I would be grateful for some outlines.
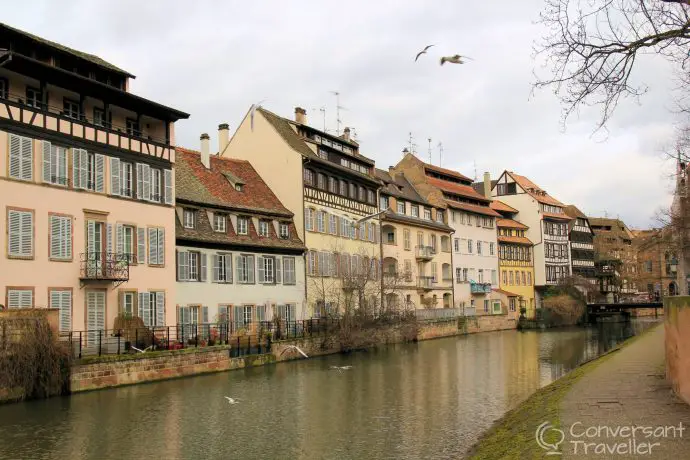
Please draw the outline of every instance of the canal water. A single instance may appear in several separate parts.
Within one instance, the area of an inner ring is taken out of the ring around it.
[[[541,387],[547,385],[581,363],[610,349],[621,341],[655,324],[651,321],[637,320],[630,323],[611,323],[586,329],[561,329],[538,332],[502,331],[392,346],[373,351],[332,356],[244,370],[81,394],[75,396],[0,406],[0,458],[121,459],[431,459],[462,458],[472,444],[497,419]],[[240,403],[231,406],[224,396],[237,398]],[[334,370],[329,366],[353,366],[348,370]]]

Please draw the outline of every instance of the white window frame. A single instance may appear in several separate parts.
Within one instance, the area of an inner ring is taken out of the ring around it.
[[[72,260],[72,217],[52,214],[49,217],[50,244],[49,247],[49,258],[56,260]],[[55,234],[54,230],[57,230],[57,234]],[[53,250],[57,248],[57,252]]]
[[[289,228],[289,224],[284,223],[280,223],[279,225],[280,237],[283,239],[289,239],[290,235]],[[334,217],[336,216],[331,216]]]
[[[270,234],[269,229],[269,222],[264,220],[259,220],[259,236],[264,237],[269,237]]]
[[[240,235],[248,235],[248,230],[249,220],[248,218],[243,216],[239,216],[237,219],[237,234]]]
[[[7,213],[7,253],[9,257],[18,258],[33,258],[34,254],[34,236],[33,232],[34,226],[34,211],[9,209]],[[13,220],[17,223],[19,227],[16,234],[12,232]]]
[[[224,233],[227,231],[227,216],[224,214],[219,213],[215,213],[213,214],[214,226],[214,230],[215,232]]]
[[[19,289],[7,288],[7,309],[15,309],[34,308],[34,291],[31,289]]]
[[[291,257],[285,256],[282,258],[283,264],[283,284],[288,285],[296,285],[296,257]]]
[[[184,228],[190,229],[194,229],[195,228],[196,220],[196,213],[193,209],[183,209],[183,224]]]

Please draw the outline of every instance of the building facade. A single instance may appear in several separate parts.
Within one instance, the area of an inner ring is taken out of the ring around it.
[[[176,293],[177,323],[191,330],[198,325],[217,323],[232,323],[234,331],[250,324],[279,318],[288,321],[305,319],[304,245],[297,235],[292,213],[285,208],[247,161],[209,156],[208,135],[202,141],[201,152],[177,148],[176,244],[177,286]]]
[[[397,309],[448,308],[453,307],[453,285],[451,239],[453,230],[442,221],[431,218],[442,219],[443,211],[435,208],[419,195],[403,174],[376,170],[376,174],[383,184],[380,194],[380,210],[385,212],[382,216],[381,226],[382,262],[382,286],[384,306]]]
[[[637,294],[637,266],[636,255],[632,244],[634,235],[621,219],[589,217],[590,226],[594,234],[595,263],[599,282],[601,296],[606,297],[608,301],[616,301],[634,298]]]
[[[128,92],[130,74],[94,56],[67,48],[0,24],[0,196],[0,206],[3,211],[0,245],[4,248],[0,270],[0,291],[6,308],[48,307],[60,309],[60,332],[111,329],[116,316],[138,310],[146,326],[175,324],[174,247],[174,122],[189,115]],[[87,335],[89,341],[96,340],[94,335]]]
[[[580,278],[596,289],[597,281],[595,266],[594,241],[594,235],[589,223],[589,220],[585,214],[573,205],[565,206],[565,213],[572,219],[569,224],[569,233],[571,252],[572,274]]]
[[[495,314],[492,299],[499,297],[491,289],[499,287],[498,274],[498,256],[496,220],[501,215],[489,207],[491,200],[473,189],[472,180],[457,172],[425,163],[412,154],[406,153],[403,159],[393,168],[392,172],[403,173],[422,197],[435,207],[430,212],[433,220],[444,222],[453,229],[452,253],[454,284],[454,299],[455,307],[463,309],[466,314]]]
[[[381,293],[379,280],[380,262],[380,228],[377,213],[378,190],[381,184],[374,175],[374,162],[361,154],[359,144],[350,138],[350,131],[347,127],[341,136],[335,136],[309,126],[305,109],[295,108],[295,120],[281,117],[262,108],[248,112],[221,155],[249,160],[267,184],[293,214],[297,233],[307,246],[306,275],[307,311],[315,317],[342,313],[345,309],[365,307],[373,309],[380,307]]]
[[[633,230],[633,248],[636,254],[637,268],[637,275],[636,284],[640,293],[651,301],[659,301],[668,295],[679,295],[680,285],[678,274],[678,260],[673,242],[673,236],[670,228],[663,229]]]
[[[534,269],[533,258],[533,242],[524,235],[529,227],[515,220],[518,210],[498,200],[494,200],[491,204],[492,208],[503,216],[497,219],[499,266],[499,283],[502,290],[515,294],[517,305],[511,304],[509,310],[525,308],[525,315],[529,318],[533,318],[535,314]]]
[[[540,308],[544,291],[550,286],[556,285],[571,274],[570,249],[568,231],[568,225],[571,219],[564,211],[564,205],[527,178],[510,171],[504,171],[494,184],[492,190],[492,196],[518,211],[514,219],[528,227],[525,231],[525,237],[534,242],[533,251],[535,298],[536,308]]]

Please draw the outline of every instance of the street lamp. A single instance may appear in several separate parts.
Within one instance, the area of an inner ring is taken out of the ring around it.
[[[371,219],[383,214],[387,212],[387,208],[386,210],[380,211],[376,213],[363,217],[357,220],[355,223],[358,227],[359,229],[359,225],[364,222]]]

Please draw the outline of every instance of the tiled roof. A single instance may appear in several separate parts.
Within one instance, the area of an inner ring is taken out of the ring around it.
[[[427,183],[444,191],[465,197],[489,203],[490,200],[483,195],[475,191],[471,186],[467,185],[459,184],[427,176],[426,179]]]
[[[454,230],[444,223],[431,220],[423,219],[416,217],[398,214],[389,209],[383,216],[383,221],[393,221],[410,225],[431,228],[441,231],[451,232]]]
[[[420,196],[409,181],[405,178],[404,174],[395,174],[395,177],[383,170],[375,169],[375,176],[384,183],[384,187],[381,189],[381,193],[385,195],[387,194],[402,199],[422,204],[429,204],[421,195]]]
[[[502,201],[498,200],[493,200],[490,205],[491,208],[499,212],[516,213],[518,212],[518,210],[508,205]]]
[[[529,239],[525,237],[511,236],[500,236],[500,234],[497,238],[499,242],[508,243],[519,244],[532,245],[533,243]]]
[[[522,188],[536,200],[541,203],[546,204],[557,206],[564,206],[564,204],[547,194],[543,195],[536,192],[540,192],[547,193],[541,189],[541,188],[526,177],[522,176],[510,171],[507,171],[510,175],[515,181]],[[535,191],[530,191],[531,188]]]
[[[462,180],[471,182],[471,179],[463,175],[456,171],[444,168],[427,163],[424,163],[424,167],[429,170],[454,177]]]
[[[525,230],[529,228],[529,227],[523,224],[512,219],[499,218],[496,223],[497,227],[509,228],[520,229]]]
[[[492,291],[502,294],[508,297],[518,297],[518,294],[512,293],[499,288],[492,288]]]
[[[176,151],[176,166],[175,170],[176,188],[176,198],[183,201],[275,215],[291,218],[293,214],[286,209],[248,161],[215,156],[211,156],[211,170],[207,169],[202,165],[199,152],[178,147]],[[229,173],[239,178],[244,182],[243,191],[236,190],[224,173]]]
[[[542,217],[544,218],[548,218],[560,220],[568,221],[572,220],[572,218],[566,214],[559,214],[547,212],[542,212]]]
[[[446,206],[456,209],[463,210],[479,214],[496,217],[501,217],[501,215],[487,206],[482,206],[450,200],[445,200]]]
[[[580,210],[575,206],[573,205],[569,205],[565,206],[564,211],[567,215],[573,218],[578,218],[587,219],[587,216]]]
[[[135,77],[125,70],[121,69],[97,56],[70,48],[60,44],[10,26],[0,22],[0,29],[4,28],[12,32],[22,35],[27,38],[41,44],[52,47],[60,51],[90,62],[97,65],[119,73],[124,74],[130,77]]]

